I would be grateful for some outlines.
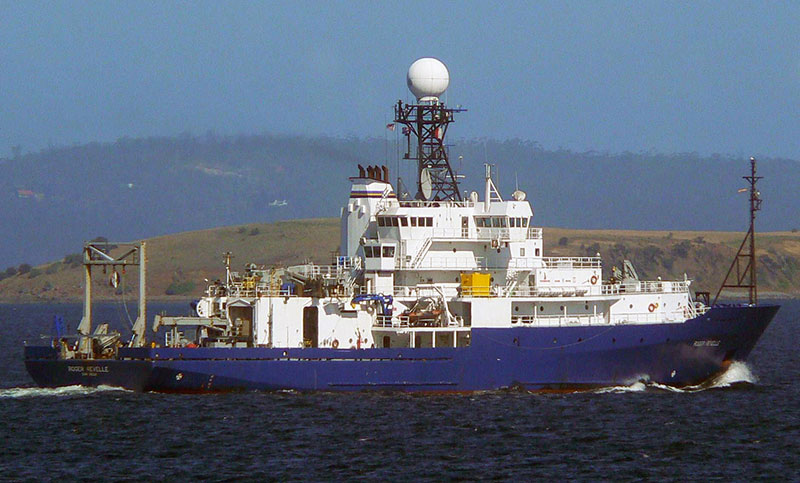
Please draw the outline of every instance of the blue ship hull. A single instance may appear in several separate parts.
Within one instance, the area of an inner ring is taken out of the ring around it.
[[[33,378],[40,386],[87,385],[109,384],[140,391],[191,392],[284,389],[338,391],[383,390],[446,392],[488,390],[515,387],[531,390],[568,390],[629,384],[643,379],[678,387],[700,384],[721,373],[734,361],[744,361],[778,310],[776,305],[756,306],[716,306],[704,315],[682,323],[560,327],[473,328],[470,347],[413,349],[409,348],[351,349],[306,348],[288,349],[256,348],[122,348],[114,360],[79,361],[54,359],[55,350],[41,347],[26,347],[26,367]],[[69,369],[77,363],[107,368],[102,371]]]

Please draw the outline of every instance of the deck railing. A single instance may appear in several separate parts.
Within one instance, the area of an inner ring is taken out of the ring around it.
[[[542,268],[548,268],[552,269],[557,268],[565,268],[569,269],[582,268],[602,268],[601,257],[545,257],[541,259],[545,267]]]
[[[602,284],[602,295],[613,295],[631,293],[681,293],[689,291],[690,281],[638,281],[634,282],[629,282],[618,284]]]
[[[545,316],[540,315],[536,316],[532,315],[512,316],[512,324],[525,326],[552,327],[587,325],[599,325],[608,324],[606,317],[604,315],[584,314],[566,315],[561,314]]]
[[[432,318],[427,318],[413,317],[406,315],[377,315],[373,326],[385,328],[407,328],[412,327],[446,329],[456,329],[464,327],[463,319],[460,317],[454,317],[450,325],[443,325],[437,322]]]
[[[571,285],[567,286],[551,286],[543,287],[529,286],[517,287],[508,292],[508,296],[519,297],[562,297],[583,296],[589,293],[590,289],[586,286],[580,286]]]

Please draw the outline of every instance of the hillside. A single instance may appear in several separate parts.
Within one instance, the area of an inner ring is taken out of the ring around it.
[[[210,132],[203,136],[121,139],[113,143],[97,143],[53,148],[0,161],[0,270],[25,263],[33,265],[64,257],[87,239],[99,236],[117,240],[143,239],[166,234],[248,223],[269,223],[288,219],[336,217],[350,187],[348,177],[355,174],[357,165],[386,164],[393,181],[399,172],[410,190],[415,187],[416,167],[407,161],[397,162],[405,139],[319,138],[271,135],[217,136]],[[454,169],[465,176],[460,189],[481,191],[485,163],[494,163],[498,188],[507,197],[518,187],[528,193],[539,225],[587,229],[664,230],[740,230],[747,221],[746,197],[736,193],[750,167],[746,156],[700,156],[693,154],[571,152],[567,150],[549,150],[525,140],[450,139],[448,146]],[[800,209],[800,164],[795,160],[759,158],[760,189],[765,201],[758,220],[760,231],[783,231],[799,228],[796,214]]]
[[[222,253],[229,250],[234,254],[233,265],[236,270],[251,262],[261,265],[290,265],[309,260],[319,263],[327,263],[339,244],[339,219],[325,218],[232,226],[157,237],[148,240],[148,294],[153,297],[195,297],[202,293],[206,278],[211,280],[223,277]],[[548,256],[590,256],[600,253],[604,261],[604,277],[608,276],[613,265],[620,266],[624,258],[632,259],[641,278],[683,279],[685,273],[695,281],[694,289],[714,292],[721,282],[743,237],[743,233],[727,232],[584,230],[544,228],[545,252]],[[0,302],[78,300],[82,298],[83,275],[79,257],[72,255],[62,260],[37,266],[0,280]],[[800,296],[800,233],[772,232],[757,235],[760,291],[764,295]],[[129,273],[123,278],[125,291],[115,295],[107,283],[107,275],[96,272],[96,296],[132,300],[136,294],[136,273]]]

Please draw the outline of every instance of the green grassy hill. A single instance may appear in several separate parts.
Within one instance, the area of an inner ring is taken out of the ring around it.
[[[308,260],[318,263],[328,263],[339,244],[339,219],[305,219],[269,224],[251,224],[188,232],[148,239],[148,295],[152,297],[195,297],[203,292],[206,278],[210,280],[224,277],[222,253],[232,251],[234,269],[239,270],[247,263],[272,266],[298,264]],[[544,228],[545,254],[549,256],[592,256],[600,252],[604,262],[604,277],[608,276],[613,265],[620,266],[624,258],[632,260],[642,279],[683,279],[684,273],[696,281],[692,289],[716,292],[745,234],[729,232],[683,232],[592,230]],[[72,255],[62,260],[34,267],[0,280],[0,300],[4,302],[81,300],[83,291],[83,274],[79,256]],[[761,295],[800,296],[800,233],[774,232],[758,234],[758,276]],[[123,276],[123,290],[114,291],[107,283],[109,274],[103,275],[99,270],[95,272],[96,296],[104,298],[136,298],[137,275],[133,269]]]

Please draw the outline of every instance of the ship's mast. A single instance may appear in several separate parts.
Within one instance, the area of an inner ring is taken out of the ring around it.
[[[760,193],[756,188],[756,182],[764,177],[756,176],[756,158],[750,157],[751,171],[750,175],[742,177],[750,184],[749,193],[750,227],[724,280],[714,299],[714,305],[724,288],[747,288],[749,292],[749,302],[752,306],[757,304],[757,281],[755,247],[755,222],[756,212],[760,210],[762,201]],[[735,281],[728,283],[735,268],[736,270]]]
[[[406,137],[407,150],[403,158],[417,161],[417,191],[414,199],[435,201],[446,200],[462,201],[458,186],[457,177],[449,162],[447,150],[444,141],[448,126],[454,119],[454,113],[465,109],[448,109],[439,99],[449,84],[449,73],[445,65],[436,58],[421,58],[414,62],[409,70],[407,80],[409,88],[417,99],[417,104],[405,104],[400,100],[395,107],[395,122],[404,125],[403,132]]]

